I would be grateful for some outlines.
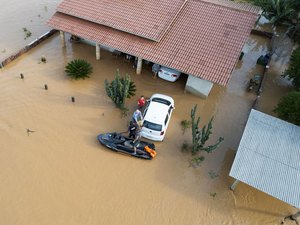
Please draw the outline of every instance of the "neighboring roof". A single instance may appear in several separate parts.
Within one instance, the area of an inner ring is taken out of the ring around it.
[[[270,195],[294,206],[300,209],[300,127],[281,120],[252,109],[247,123],[236,155],[229,175],[245,183]]]
[[[51,27],[94,41],[102,45],[113,48],[125,53],[140,57],[149,61],[160,64],[203,79],[222,85],[226,85],[230,79],[231,73],[234,68],[243,46],[246,41],[257,18],[258,12],[258,8],[253,7],[251,12],[245,11],[242,4],[236,9],[227,6],[227,2],[225,0],[226,6],[209,2],[198,0],[188,0],[184,6],[160,41],[156,42],[131,34],[92,22],[58,12],[47,22]],[[164,1],[173,3],[173,0],[166,0]]]
[[[82,1],[74,0],[65,0],[58,6],[57,11],[66,14],[113,28],[152,40],[159,41],[163,35],[186,1],[182,0],[163,1],[159,0],[108,0],[80,0]]]

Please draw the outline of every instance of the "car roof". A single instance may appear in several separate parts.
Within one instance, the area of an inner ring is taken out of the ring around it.
[[[148,107],[146,114],[144,118],[144,120],[148,120],[147,121],[159,124],[164,124],[165,119],[168,112],[169,106],[166,105],[161,103],[155,102],[151,102]]]
[[[160,69],[166,71],[170,73],[178,74],[182,73],[178,71],[177,70],[162,66]]]
[[[174,101],[172,97],[163,94],[155,93],[157,94],[153,94],[150,98],[150,103],[147,110],[144,120],[146,120],[150,122],[161,124],[164,124],[165,119],[167,114],[170,107],[170,105],[167,105],[160,102],[155,101],[151,101],[156,98],[157,98],[169,101],[174,108]]]
[[[155,93],[157,94],[153,94],[150,99],[151,100],[154,98],[159,98],[163,99],[168,100],[171,104],[172,105],[174,106],[174,101],[172,97],[162,94]]]

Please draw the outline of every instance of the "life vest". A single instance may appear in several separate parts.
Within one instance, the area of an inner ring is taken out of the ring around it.
[[[150,148],[149,146],[145,146],[144,148],[146,152],[148,152],[153,159],[156,155],[157,154],[155,150]]]

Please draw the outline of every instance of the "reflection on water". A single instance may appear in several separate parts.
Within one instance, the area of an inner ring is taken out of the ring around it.
[[[273,53],[271,62],[269,64],[269,68],[266,74],[266,82],[263,91],[262,96],[259,102],[258,107],[259,110],[271,115],[276,116],[273,110],[278,103],[281,97],[293,90],[291,83],[288,79],[281,76],[287,68],[289,59],[292,51],[292,42],[286,35],[282,34],[281,35],[275,36],[272,41],[273,49]]]
[[[269,46],[265,39],[254,36],[245,45],[249,50],[238,64],[227,87],[214,86],[211,94],[208,99],[204,100],[183,91],[186,77],[182,76],[180,80],[174,83],[152,78],[150,67],[144,66],[142,75],[136,75],[132,65],[121,58],[115,58],[109,52],[101,51],[101,61],[95,60],[95,51],[94,47],[79,43],[75,44],[68,43],[66,49],[60,48],[60,36],[56,35],[10,64],[0,71],[0,140],[1,144],[0,155],[0,208],[1,223],[6,225],[49,224],[112,224],[170,224],[174,225],[191,224],[238,224],[244,225],[263,224],[279,224],[282,217],[294,211],[292,207],[244,184],[240,184],[234,193],[228,189],[233,180],[228,174],[246,122],[255,94],[245,92],[246,83],[253,73],[259,72],[261,68],[255,65],[257,58],[268,50]],[[149,97],[156,92],[171,95],[175,100],[175,108],[164,142],[156,144],[158,155],[153,161],[140,160],[112,152],[98,143],[96,138],[97,134],[112,131],[125,131],[130,116],[123,118],[107,96],[104,89],[104,79],[111,80],[117,68],[123,76],[126,72],[131,76],[137,87],[136,96],[126,102],[131,114],[136,107],[138,96],[142,95]],[[182,134],[180,121],[190,118],[190,111],[194,104],[198,104],[198,114],[201,118],[201,125],[206,123],[214,115],[212,142],[221,136],[226,139],[219,149],[213,153],[205,155],[206,159],[199,168],[188,167],[191,156],[181,152],[182,142],[191,140],[191,130]],[[75,81],[65,76],[64,67],[72,58],[84,58],[92,64],[94,71],[90,79]],[[43,54],[47,59],[47,63],[38,63]],[[272,87],[276,86],[272,80],[268,79],[267,84]],[[19,42],[12,39],[9,45],[14,46]],[[270,73],[278,77],[272,69],[277,67],[271,65]],[[266,97],[266,102],[274,104],[272,98]],[[71,95],[76,98],[75,104],[70,101]],[[278,90],[269,94],[278,96]],[[28,134],[27,128],[36,132]],[[20,79],[20,73],[24,73],[24,79]],[[48,90],[44,90],[44,84],[48,84]],[[265,91],[267,96],[269,89],[268,85]],[[262,104],[268,110],[269,104]]]

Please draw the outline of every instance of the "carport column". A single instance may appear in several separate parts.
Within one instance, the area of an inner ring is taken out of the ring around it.
[[[230,188],[232,191],[235,190],[236,187],[240,181],[236,179],[232,185],[231,184]]]
[[[61,43],[62,47],[65,47],[66,46],[65,39],[65,32],[61,31],[60,32]]]
[[[96,60],[100,60],[100,55],[101,57],[100,52],[100,44],[96,43]]]
[[[142,61],[143,59],[139,57],[138,58],[137,65],[136,74],[141,74],[142,66]]]

